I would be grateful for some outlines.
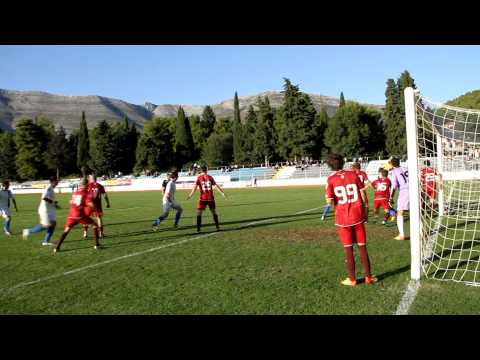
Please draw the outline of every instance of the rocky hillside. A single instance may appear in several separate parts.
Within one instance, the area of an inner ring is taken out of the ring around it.
[[[43,92],[27,92],[4,90],[0,90],[0,128],[11,130],[15,128],[15,121],[21,118],[34,118],[37,116],[45,116],[50,119],[58,126],[62,125],[68,132],[78,128],[82,111],[85,111],[88,127],[92,127],[102,120],[118,120],[122,119],[126,116],[137,124],[141,129],[145,123],[151,119],[152,113],[143,106],[134,105],[120,100],[98,96],[70,96],[56,95]]]
[[[63,126],[69,132],[78,127],[82,111],[85,111],[89,127],[93,127],[102,120],[112,121],[121,120],[126,116],[140,128],[153,117],[159,117],[176,116],[179,105],[171,104],[158,105],[148,102],[143,105],[134,105],[121,100],[98,96],[70,96],[56,95],[43,92],[29,92],[4,90],[0,89],[0,128],[7,130],[15,130],[15,122],[22,117],[33,118],[43,115],[50,119],[58,126]],[[272,107],[282,106],[283,99],[282,92],[268,91],[256,95],[239,97],[241,116],[245,116],[249,106],[254,104],[259,96],[268,96]],[[323,106],[331,116],[338,109],[339,99],[315,94],[309,94],[318,112]],[[211,106],[217,117],[224,118],[233,117],[233,98]],[[201,115],[205,105],[181,105],[188,115]],[[383,106],[371,105],[379,109]]]

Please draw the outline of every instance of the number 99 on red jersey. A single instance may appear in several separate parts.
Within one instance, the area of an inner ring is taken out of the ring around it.
[[[363,205],[363,201],[361,197],[360,191],[364,186],[355,172],[351,171],[341,170],[331,175],[327,180],[326,197],[333,200],[335,205],[335,222],[337,226],[342,226],[342,227],[355,225],[361,223],[365,220],[365,214]]]

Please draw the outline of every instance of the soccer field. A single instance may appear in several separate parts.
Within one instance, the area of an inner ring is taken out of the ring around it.
[[[83,241],[79,226],[67,238],[59,254],[53,255],[51,247],[41,247],[42,234],[34,234],[27,240],[21,239],[21,230],[38,223],[37,208],[40,195],[16,195],[20,213],[13,212],[12,230],[14,234],[11,238],[0,236],[0,314],[392,314],[397,309],[409,281],[410,243],[391,240],[397,233],[396,225],[367,224],[367,236],[373,272],[380,281],[371,287],[361,284],[355,288],[343,287],[339,283],[346,275],[343,250],[339,243],[331,212],[326,222],[320,220],[324,200],[323,187],[227,190],[227,201],[217,195],[217,206],[223,231],[217,233],[208,209],[204,214],[202,234],[196,234],[195,200],[186,201],[187,191],[178,191],[177,198],[185,210],[178,230],[173,229],[174,214],[161,224],[159,232],[152,232],[151,221],[160,214],[161,192],[109,193],[112,208],[105,210],[105,229],[104,250],[94,251],[92,238]],[[410,310],[411,314],[479,314],[478,288],[424,279]],[[58,226],[53,239],[58,239],[66,217],[69,195],[59,195]],[[357,275],[363,279],[361,263],[357,257]]]

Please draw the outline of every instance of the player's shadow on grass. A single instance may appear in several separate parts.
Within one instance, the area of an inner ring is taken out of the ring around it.
[[[283,201],[275,201],[261,202],[251,203],[253,202],[248,203],[244,203],[234,204],[231,205],[227,203],[223,203],[222,206],[223,207],[229,208],[230,207],[251,206],[256,205],[270,204],[277,203],[285,203],[284,199]]]
[[[407,265],[400,268],[377,275],[376,274],[376,279],[377,277],[378,281],[381,281],[392,276],[394,276],[405,272],[410,270],[411,266],[409,265]]]
[[[186,230],[196,230],[196,225],[180,227],[182,228],[176,231],[170,236],[163,237],[155,236],[169,231],[173,231],[171,227],[160,228],[158,231],[146,230],[127,233],[117,234],[109,237],[114,240],[118,238],[127,238],[132,236],[147,235],[152,235],[150,238],[144,239],[122,241],[117,243],[105,243],[105,247],[115,247],[128,246],[131,244],[139,244],[171,240],[195,235],[199,236],[211,233],[216,233],[216,230],[210,231],[205,231],[207,227],[213,227],[213,224],[209,224],[202,227],[203,231],[199,233],[195,232],[187,233],[177,233],[177,231]],[[282,224],[295,222],[311,218],[313,216],[318,216],[318,213],[313,213],[311,214],[301,214],[281,216],[265,218],[248,219],[237,221],[233,221],[221,223],[221,226],[228,225],[234,225],[247,223],[246,225],[233,228],[222,229],[219,233],[227,233],[245,229],[250,229],[268,226],[278,224]],[[273,221],[278,219],[287,219],[284,221]],[[266,220],[272,220],[271,222],[267,222]]]

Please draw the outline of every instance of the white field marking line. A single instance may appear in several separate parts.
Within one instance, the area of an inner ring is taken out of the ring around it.
[[[142,251],[129,254],[108,260],[94,264],[89,265],[79,268],[49,276],[37,279],[33,281],[20,283],[10,288],[6,289],[1,289],[0,293],[6,292],[22,287],[30,285],[60,277],[69,275],[86,270],[104,265],[128,258],[137,256],[163,249],[169,247],[182,244],[188,242],[198,239],[203,238],[217,234],[218,233],[208,233],[200,236],[189,238],[173,243],[168,244],[152,248]]]
[[[414,301],[420,287],[420,281],[416,280],[410,280],[410,281],[404,294],[397,309],[393,315],[408,315],[409,310]]]
[[[178,245],[198,239],[210,236],[219,234],[218,232],[201,235],[191,238],[186,238],[177,242],[172,243],[156,247],[139,252],[129,254],[108,260],[98,263],[89,265],[79,268],[45,277],[35,280],[27,282],[23,282],[16,285],[10,288],[6,289],[0,289],[0,293],[4,293],[22,287],[35,284],[64,276],[67,276],[79,272],[111,263],[128,258],[141,255],[163,249],[169,247]],[[272,218],[268,219],[250,223],[242,227],[237,228],[237,230],[256,224],[278,219],[275,219]],[[307,212],[313,211],[321,207],[310,209],[303,211],[295,213],[295,215],[301,214]]]

